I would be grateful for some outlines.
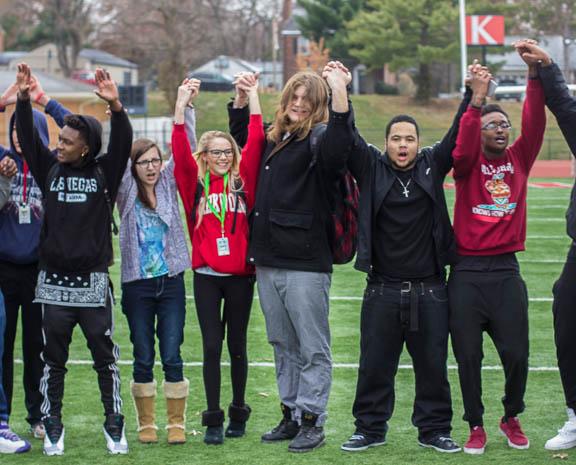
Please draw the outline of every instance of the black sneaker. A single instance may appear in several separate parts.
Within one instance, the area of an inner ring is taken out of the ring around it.
[[[341,446],[341,450],[353,452],[366,450],[371,447],[375,447],[380,446],[386,444],[385,439],[368,438],[363,433],[356,432]]]
[[[453,453],[460,452],[461,450],[460,446],[454,442],[450,436],[438,435],[425,441],[420,439],[418,440],[418,444],[423,447],[433,448],[435,450],[439,452],[446,453]]]
[[[277,426],[271,430],[263,434],[261,437],[262,442],[267,443],[272,443],[285,440],[290,440],[295,438],[299,432],[300,428],[297,422],[289,419],[283,418]]]

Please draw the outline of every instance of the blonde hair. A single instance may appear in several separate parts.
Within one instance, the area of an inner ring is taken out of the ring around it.
[[[196,161],[198,168],[198,181],[204,188],[205,182],[205,176],[208,169],[207,163],[202,155],[208,153],[209,147],[212,141],[217,138],[221,138],[227,140],[231,145],[233,152],[232,164],[230,170],[230,180],[228,184],[228,192],[236,192],[242,190],[243,186],[243,182],[240,176],[239,170],[241,155],[240,149],[232,136],[226,132],[220,131],[207,131],[202,134],[197,145],[197,150],[193,155]],[[196,229],[201,224],[206,206],[206,197],[201,195],[197,210],[197,216]]]
[[[316,124],[328,121],[328,104],[329,92],[328,87],[324,80],[317,74],[310,72],[299,72],[290,78],[283,89],[280,99],[279,105],[276,111],[274,121],[267,133],[267,139],[275,144],[279,143],[286,132],[296,133],[299,140],[304,139]],[[289,107],[296,91],[300,87],[304,87],[307,91],[305,97],[308,101],[310,105],[310,114],[306,119],[296,122],[292,122],[288,116]]]

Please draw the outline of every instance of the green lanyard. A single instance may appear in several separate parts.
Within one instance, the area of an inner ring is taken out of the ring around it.
[[[221,223],[221,230],[223,238],[224,236],[225,227],[224,229],[225,218],[227,207],[227,189],[229,173],[224,174],[224,185],[223,189],[224,199],[221,203],[221,208],[219,213],[215,207],[210,201],[209,195],[210,177],[210,172],[206,171],[204,188],[206,201],[208,206],[212,212]]]

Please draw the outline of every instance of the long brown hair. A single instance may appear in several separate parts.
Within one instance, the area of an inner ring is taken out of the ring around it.
[[[149,139],[142,138],[134,141],[133,143],[130,157],[131,161],[131,172],[136,182],[138,192],[137,196],[141,203],[151,210],[155,209],[154,208],[151,200],[148,196],[143,184],[138,175],[135,162],[150,149],[154,148],[158,151],[158,155],[162,160],[162,152],[156,143]]]
[[[283,135],[287,132],[296,133],[299,141],[304,139],[315,124],[328,121],[328,87],[324,80],[318,75],[312,72],[299,72],[290,78],[283,89],[278,107],[276,111],[274,121],[267,133],[267,139],[272,142],[279,143]],[[288,116],[288,110],[297,89],[302,86],[306,89],[306,98],[310,105],[310,116],[303,120],[295,123],[290,120]]]
[[[226,132],[214,130],[203,133],[197,143],[197,150],[193,155],[196,161],[198,168],[198,181],[204,187],[205,175],[208,169],[207,164],[202,155],[208,153],[210,144],[214,139],[219,138],[227,140],[230,144],[233,151],[233,158],[230,170],[230,181],[228,185],[228,192],[233,192],[240,191],[243,187],[243,182],[240,176],[239,170],[241,155],[240,149],[232,136]],[[206,206],[206,199],[203,195],[197,207],[197,215],[198,219],[196,224],[196,228],[199,226],[203,218],[204,211]]]

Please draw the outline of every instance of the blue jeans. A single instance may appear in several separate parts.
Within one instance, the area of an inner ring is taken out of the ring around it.
[[[122,284],[122,309],[127,318],[129,326],[134,358],[133,369],[133,380],[138,383],[146,383],[154,381],[153,372],[155,357],[155,329],[159,342],[160,354],[166,382],[178,382],[183,380],[183,364],[180,352],[180,348],[184,338],[185,312],[185,296],[184,273],[171,277],[165,275],[155,278],[145,279]]]
[[[2,382],[2,362],[4,343],[4,335],[6,323],[6,319],[3,294],[0,291],[0,422],[8,422],[9,418],[7,401],[3,387]]]

